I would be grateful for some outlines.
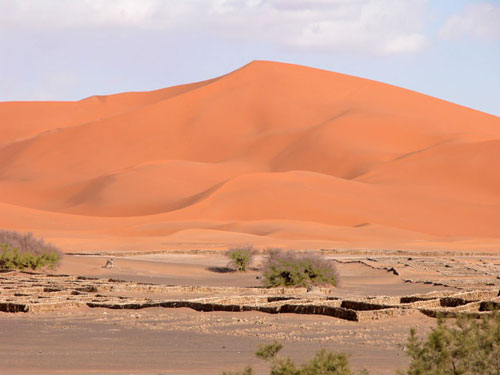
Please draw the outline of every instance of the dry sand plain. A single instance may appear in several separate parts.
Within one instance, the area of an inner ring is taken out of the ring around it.
[[[0,330],[4,339],[0,344],[0,374],[218,374],[224,370],[237,369],[252,363],[261,372],[265,366],[252,356],[257,345],[277,339],[285,344],[285,353],[300,361],[310,356],[320,348],[348,352],[355,368],[369,368],[373,374],[392,374],[397,368],[404,368],[406,359],[400,345],[405,341],[410,327],[416,327],[422,335],[435,325],[435,319],[416,311],[364,321],[351,321],[330,316],[288,313],[272,314],[256,311],[198,311],[188,308],[174,308],[113,309],[83,306],[73,308],[64,308],[53,311],[20,313],[0,313]],[[329,256],[336,260],[341,284],[328,296],[343,299],[353,299],[374,296],[399,297],[432,292],[455,293],[478,289],[499,291],[500,257],[487,256],[446,258],[402,254],[398,256],[376,253],[369,255],[349,254]],[[144,283],[227,288],[254,287],[260,285],[258,270],[245,273],[220,273],[213,270],[227,265],[227,260],[222,254],[152,254],[139,256],[118,256],[112,269],[102,268],[109,256],[66,256],[57,273],[97,277],[101,280],[120,279]],[[127,286],[115,292],[110,291],[102,294],[134,298],[166,298],[162,291],[145,294]],[[192,293],[184,291],[175,292],[175,298],[193,298]],[[213,297],[213,291],[198,292],[195,297]],[[258,258],[254,267],[260,267]]]

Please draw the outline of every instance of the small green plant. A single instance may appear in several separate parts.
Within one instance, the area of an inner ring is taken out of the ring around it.
[[[272,344],[264,345],[259,346],[257,351],[255,353],[256,357],[261,359],[265,361],[271,361],[275,360],[278,353],[282,350],[283,346],[282,344],[276,341],[275,340]]]
[[[281,344],[275,341],[274,343],[267,345],[260,346],[255,354],[259,358],[269,363],[270,367],[270,375],[354,375],[354,373],[350,368],[347,356],[342,353],[329,352],[323,349],[316,353],[314,357],[307,362],[301,365],[296,365],[289,357],[283,358],[277,355],[283,347]],[[223,372],[222,375],[254,375],[252,367],[247,367],[241,372]],[[359,374],[367,375],[366,369]]]
[[[442,318],[438,319],[437,327],[432,330],[425,340],[417,338],[414,328],[410,332],[410,336],[406,345],[407,353],[412,360],[406,372],[399,372],[400,375],[473,375],[477,374],[486,375],[500,375],[500,314],[494,311],[490,314],[479,319],[464,316],[460,316],[454,325],[450,325]]]
[[[227,253],[227,255],[230,259],[231,264],[237,271],[242,272],[246,272],[248,267],[251,262],[255,252],[250,245],[246,247],[238,248],[234,249],[230,249]]]
[[[266,287],[293,286],[302,286],[306,287],[314,285],[331,285],[335,286],[337,283],[337,274],[333,263],[320,256],[312,254],[300,254],[293,252],[285,252],[279,249],[273,249],[268,251],[268,255],[263,274],[263,282]]]

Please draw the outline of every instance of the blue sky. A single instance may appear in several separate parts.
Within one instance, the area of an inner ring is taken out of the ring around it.
[[[236,69],[255,59],[282,61],[316,67],[390,83],[500,116],[500,0],[181,0],[0,0],[0,101],[19,100],[76,100],[95,94],[148,90],[215,77]]]

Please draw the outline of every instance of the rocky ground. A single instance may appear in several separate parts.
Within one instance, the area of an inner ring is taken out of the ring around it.
[[[407,360],[401,348],[412,326],[424,335],[435,323],[434,314],[439,311],[454,315],[458,310],[483,315],[487,301],[498,304],[500,257],[433,257],[411,254],[324,254],[335,258],[341,283],[338,288],[266,290],[260,287],[257,269],[245,274],[222,272],[228,261],[218,254],[160,254],[114,258],[114,268],[103,268],[109,256],[80,257],[67,255],[56,275],[17,273],[0,273],[0,322],[0,331],[5,339],[0,342],[0,374],[91,374],[99,373],[122,374],[214,374],[252,364],[262,372],[265,366],[252,356],[257,346],[275,339],[285,344],[284,353],[301,362],[321,347],[349,353],[354,368],[368,367],[372,374],[390,374],[406,365]]]

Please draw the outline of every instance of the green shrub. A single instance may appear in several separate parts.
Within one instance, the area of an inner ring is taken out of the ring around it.
[[[260,346],[255,354],[259,358],[269,363],[270,367],[270,375],[354,375],[354,373],[350,368],[347,356],[342,353],[329,352],[323,349],[316,353],[314,357],[307,362],[299,366],[294,363],[289,357],[283,358],[277,355],[283,347],[281,344],[275,341],[273,344]],[[223,375],[254,375],[252,367],[246,367],[244,371],[240,372],[224,372]],[[368,374],[364,369],[361,374]]]
[[[60,260],[60,254],[54,251],[43,252],[39,254],[35,254],[31,252],[20,252],[18,249],[6,244],[0,244],[0,270],[23,270],[27,268],[34,270],[46,267],[51,269],[55,268]]]
[[[230,258],[230,262],[233,267],[238,271],[242,272],[246,272],[248,267],[251,262],[255,252],[250,246],[239,248],[231,249],[227,252],[227,256]]]
[[[416,375],[496,375],[500,374],[500,314],[493,312],[490,316],[486,316],[481,319],[477,319],[462,317],[458,318],[454,326],[450,326],[442,319],[438,319],[438,326],[432,330],[425,340],[418,338],[414,329],[411,330],[406,348],[411,360],[410,364],[406,372],[399,372],[399,374]]]
[[[273,249],[268,251],[267,261],[264,267],[263,278],[264,285],[267,287],[290,286],[302,286],[306,287],[314,285],[331,285],[335,286],[337,283],[337,276],[335,267],[333,263],[320,256],[311,254],[300,254],[293,252],[287,252],[277,249]]]
[[[265,361],[271,361],[275,359],[277,355],[278,352],[282,350],[283,346],[282,344],[276,341],[275,340],[273,344],[263,345],[259,346],[257,351],[255,353],[256,357],[261,359]]]

